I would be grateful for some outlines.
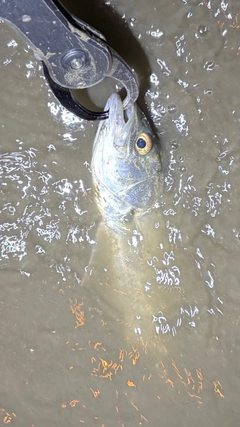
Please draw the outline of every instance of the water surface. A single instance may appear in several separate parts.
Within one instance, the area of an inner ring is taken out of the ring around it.
[[[224,425],[235,426],[240,418],[238,399],[239,391],[239,324],[238,304],[240,230],[239,149],[239,40],[238,7],[235,3],[182,1],[167,2],[124,1],[100,2],[90,21],[101,30],[138,73],[141,89],[140,103],[153,122],[161,142],[163,162],[163,191],[151,212],[136,218],[128,234],[118,235],[105,228],[95,202],[90,169],[92,145],[97,125],[76,119],[64,110],[54,98],[43,76],[42,68],[25,42],[4,23],[0,23],[1,39],[1,98],[0,139],[1,202],[0,206],[1,332],[0,395],[1,425],[24,426],[58,426],[95,425],[101,427],[155,425],[187,426]],[[103,85],[98,92],[91,91],[96,103],[104,105],[108,95]],[[132,33],[132,49],[125,43]]]

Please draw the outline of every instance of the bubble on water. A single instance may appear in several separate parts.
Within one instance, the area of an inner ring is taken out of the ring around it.
[[[13,39],[11,39],[7,44],[8,47],[17,47],[18,45],[18,43]]]
[[[189,85],[187,82],[180,79],[177,80],[179,81],[177,81],[179,85],[185,88],[187,88]]]
[[[134,17],[132,17],[129,19],[129,23],[131,27],[133,27],[137,21],[138,20]]]
[[[213,92],[213,90],[211,89],[205,89],[204,92],[204,94],[212,94]]]
[[[157,58],[157,62],[160,67],[161,71],[162,71],[163,75],[168,76],[170,76],[171,72],[171,71],[167,65],[164,60],[158,59]]]
[[[11,59],[7,59],[3,61],[3,65],[5,66],[9,65],[12,61]]]
[[[178,157],[179,162],[183,162],[184,160],[184,156],[179,156],[179,159]]]
[[[176,105],[172,105],[174,104],[170,105],[167,107],[167,109],[168,113],[173,114],[177,112],[177,108]]]
[[[151,36],[155,38],[160,38],[163,34],[163,32],[158,29],[154,31],[152,31],[150,32]]]
[[[208,28],[204,25],[199,25],[199,26],[195,34],[196,38],[200,37],[204,37],[206,36],[208,32]]]
[[[156,74],[154,73],[152,73],[150,77],[150,82],[155,85],[158,85],[159,84],[159,80]]]
[[[177,142],[178,141],[174,140],[170,142],[171,148],[173,149],[177,149],[179,147]]]
[[[159,92],[157,91],[151,91],[149,90],[146,92],[146,96],[148,96],[152,99],[158,99],[159,97]]]
[[[69,141],[71,142],[77,140],[77,138],[72,136],[73,135],[69,132],[65,133],[61,136],[63,136],[63,140],[65,141]]]
[[[180,174],[181,173],[187,172],[186,171],[186,166],[182,165],[184,166],[179,167]]]
[[[215,66],[216,65],[214,61],[208,61],[204,64],[204,68],[208,71],[212,71]]]
[[[175,123],[177,130],[185,136],[188,136],[188,127],[185,116],[182,114],[180,114],[179,118],[172,121]]]

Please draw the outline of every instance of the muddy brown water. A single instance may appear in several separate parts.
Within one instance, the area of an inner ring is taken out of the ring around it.
[[[158,1],[124,1],[93,2],[94,14],[89,12],[87,2],[83,3],[82,16],[75,2],[68,3],[70,9],[102,31],[114,48],[118,50],[138,73],[141,89],[140,104],[151,118],[160,138],[162,150],[164,186],[158,202],[151,211],[134,222],[129,233],[120,236],[105,228],[95,202],[90,169],[92,145],[97,125],[81,121],[65,111],[53,96],[44,78],[41,66],[25,42],[6,23],[1,23],[0,72],[1,99],[0,106],[1,183],[0,224],[0,273],[1,285],[0,308],[1,328],[0,337],[0,424],[21,427],[64,426],[178,426],[235,425],[240,420],[239,399],[239,252],[240,247],[239,132],[240,123],[239,55],[240,25],[238,21],[239,6],[234,2]],[[100,107],[106,101],[109,89],[103,86],[88,93]]]

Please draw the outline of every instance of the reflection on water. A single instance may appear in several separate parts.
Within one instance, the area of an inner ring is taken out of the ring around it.
[[[127,23],[147,54],[152,68],[146,99],[152,119],[161,138],[165,185],[159,201],[150,212],[134,219],[128,234],[118,235],[105,227],[95,202],[90,168],[92,144],[97,126],[74,118],[57,103],[46,85],[41,68],[23,41],[6,24],[1,24],[1,155],[0,159],[1,189],[0,221],[1,315],[1,425],[77,425],[118,426],[158,425],[160,419],[166,424],[187,426],[213,424],[225,425],[225,418],[233,426],[240,417],[237,398],[239,391],[238,378],[239,372],[238,295],[240,228],[239,213],[239,156],[238,137],[239,119],[238,50],[238,5],[221,2],[196,3],[183,1],[173,4],[164,1],[161,7],[154,0],[150,2],[110,3]]]

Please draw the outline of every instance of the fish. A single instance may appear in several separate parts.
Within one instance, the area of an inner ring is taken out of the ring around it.
[[[118,94],[114,93],[108,99],[105,109],[110,111],[108,119],[101,122],[98,127],[93,146],[91,166],[93,182],[95,187],[95,194],[97,202],[105,222],[110,228],[114,229],[119,228],[115,224],[124,223],[130,221],[131,217],[138,213],[143,213],[153,206],[162,188],[162,165],[159,141],[152,129],[144,114],[140,109],[136,103],[124,111],[122,100]]]
[[[187,275],[195,267],[189,252],[184,250],[179,226],[176,220],[166,221],[162,209],[166,202],[166,194],[164,190],[164,169],[161,158],[160,142],[143,113],[136,103],[124,112],[120,95],[112,94],[108,100],[105,109],[109,111],[109,118],[99,124],[94,142],[91,166],[96,201],[104,221],[99,222],[86,274],[82,282],[91,298],[97,305],[96,312],[100,313],[103,324],[107,326],[113,338],[121,329],[125,342],[137,343],[155,342],[156,336],[161,336],[161,342],[170,335],[174,337],[182,326],[190,327],[192,313],[197,317],[198,311],[192,311],[194,304],[191,297],[191,285],[186,274],[184,278],[180,267],[184,264]]]
[[[153,268],[147,263],[159,244],[158,238],[159,230],[155,230],[155,215],[159,216],[159,210],[156,202],[161,198],[163,187],[163,178],[160,142],[143,113],[136,103],[124,111],[122,101],[119,95],[115,93],[109,97],[105,109],[109,111],[109,118],[99,123],[93,146],[91,166],[92,176],[95,192],[95,200],[102,217],[97,226],[96,233],[87,270],[82,279],[82,283],[91,299],[96,302],[99,312],[121,323],[125,334],[133,334],[133,341],[140,336],[149,337],[153,328],[152,321],[152,314],[159,312],[160,302],[151,295],[152,290],[146,291],[145,287],[155,280]],[[111,321],[109,327],[115,324]]]

